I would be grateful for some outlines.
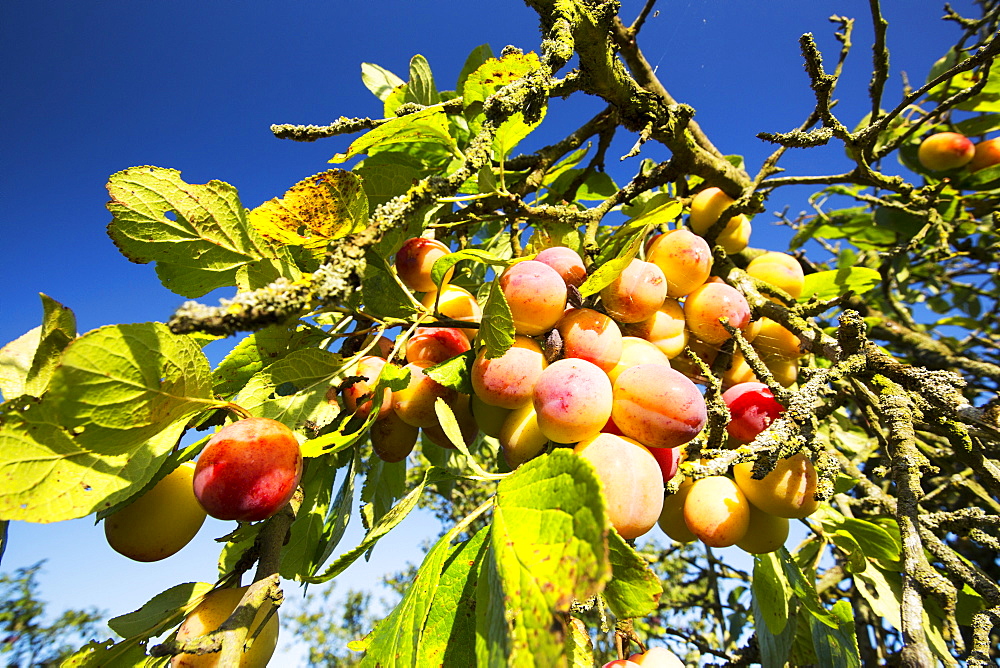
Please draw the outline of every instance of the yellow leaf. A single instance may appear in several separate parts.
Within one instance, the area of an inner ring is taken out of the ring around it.
[[[304,179],[288,190],[283,197],[270,200],[249,212],[249,221],[262,236],[280,244],[306,247],[317,255],[322,255],[329,241],[362,230],[367,223],[368,202],[359,178],[350,171],[332,169]]]

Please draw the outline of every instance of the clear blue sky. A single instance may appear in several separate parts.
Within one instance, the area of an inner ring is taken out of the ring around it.
[[[133,265],[120,256],[104,231],[109,220],[104,185],[112,172],[143,163],[179,169],[190,183],[219,179],[236,185],[247,208],[279,195],[301,178],[328,168],[327,159],[348,145],[350,136],[305,145],[272,138],[270,123],[327,123],[340,116],[378,116],[382,106],[360,82],[360,63],[373,61],[406,78],[408,58],[419,52],[428,58],[440,89],[451,88],[469,50],[486,42],[498,53],[507,44],[538,50],[537,16],[517,0],[473,2],[466,0],[351,2],[332,0],[205,2],[5,0],[0,6],[0,131],[0,209],[4,254],[0,269],[0,346],[40,323],[39,291],[74,309],[81,332],[109,323],[165,320],[182,299],[161,287],[151,266]],[[839,89],[837,113],[851,126],[866,113],[870,54],[867,0],[735,2],[724,0],[662,1],[659,16],[650,18],[639,40],[673,97],[697,108],[696,119],[724,153],[743,153],[752,171],[771,150],[753,136],[760,131],[787,131],[798,125],[813,107],[796,40],[803,32],[813,32],[832,69],[839,48],[827,17],[836,13],[857,18],[853,52]],[[154,594],[177,582],[213,578],[217,549],[210,539],[228,530],[222,522],[205,527],[194,544],[159,565],[132,564],[105,546],[102,530],[83,520],[56,526],[13,525],[1,569],[7,571],[48,558],[42,593],[55,609],[96,605],[118,615],[135,608]],[[938,20],[943,2],[883,0],[894,69],[885,100],[896,101],[904,69],[915,85],[958,32]],[[347,571],[345,586],[359,586],[417,554],[420,537],[434,532],[417,516],[379,547],[368,571]],[[532,146],[553,140],[602,107],[598,100],[556,101]],[[792,172],[817,173],[845,166],[840,147],[792,155],[785,164]],[[755,221],[752,245],[782,250],[788,234],[772,227],[766,214]],[[608,170],[622,184],[637,166],[638,159],[618,163],[635,138],[623,137],[611,152]],[[769,202],[770,211],[803,209],[801,191]],[[622,14],[630,21],[642,3],[626,0]],[[952,2],[958,11],[973,15],[971,0]],[[667,153],[650,145],[644,156],[663,160]],[[360,539],[356,524],[343,549]]]

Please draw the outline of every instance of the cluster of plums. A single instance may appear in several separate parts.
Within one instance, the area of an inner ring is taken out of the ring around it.
[[[105,533],[110,546],[118,552],[137,561],[148,562],[161,560],[179,551],[196,535],[208,514],[221,520],[258,521],[272,516],[289,502],[300,480],[303,464],[299,443],[290,429],[280,422],[265,418],[246,418],[224,427],[209,440],[196,462],[184,462],[131,503],[105,518]],[[198,637],[217,629],[235,609],[246,591],[246,587],[213,589],[187,617],[177,633],[178,641]],[[267,665],[277,643],[278,618],[276,613],[267,622],[241,660],[240,668],[256,668]],[[171,665],[175,667],[207,668],[218,665],[220,654],[182,654],[174,657]],[[264,621],[263,608],[258,614],[254,629]]]
[[[966,168],[972,173],[1000,163],[1000,138],[996,138],[974,143],[966,136],[957,132],[939,132],[928,136],[921,143],[918,149],[918,160],[925,169],[933,171],[945,171]]]
[[[788,386],[796,380],[801,352],[798,336],[767,318],[752,320],[750,306],[740,291],[711,275],[713,256],[703,236],[734,201],[718,188],[706,188],[692,198],[689,226],[658,234],[647,242],[643,259],[636,258],[594,298],[582,302],[570,299],[589,276],[583,258],[569,247],[550,247],[503,270],[498,281],[513,318],[515,338],[510,350],[493,359],[478,341],[476,327],[461,328],[461,323],[479,324],[483,311],[472,292],[450,282],[450,271],[439,290],[430,272],[436,261],[452,252],[442,241],[422,237],[407,239],[395,256],[395,272],[426,308],[458,326],[421,326],[398,344],[385,338],[370,342],[365,353],[347,373],[348,382],[331,389],[330,400],[340,398],[345,409],[366,419],[379,406],[370,433],[374,454],[389,462],[403,461],[413,449],[421,431],[433,444],[453,448],[439,423],[434,404],[440,399],[451,407],[466,443],[471,444],[480,431],[498,440],[505,465],[512,469],[544,452],[551,444],[570,445],[593,465],[602,482],[611,523],[624,538],[638,538],[663,519],[664,484],[676,474],[682,446],[700,434],[707,420],[706,402],[696,383],[703,379],[701,367],[680,353],[689,347],[710,366],[731,334],[721,321],[742,332],[779,383]],[[740,406],[732,405],[729,431],[734,441],[749,442],[773,420],[782,407],[766,390],[737,350],[722,378],[728,396],[742,392]],[[784,253],[764,253],[746,267],[750,276],[769,285],[777,298],[798,299],[805,284],[799,261]],[[470,394],[462,394],[433,380],[424,369],[474,350]],[[393,351],[410,372],[408,387],[374,397],[376,382]],[[731,216],[717,240],[730,253],[740,252],[749,241],[750,223],[744,215]],[[698,529],[712,545],[720,539]]]

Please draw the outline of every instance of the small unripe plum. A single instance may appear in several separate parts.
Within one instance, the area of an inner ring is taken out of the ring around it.
[[[777,382],[784,387],[788,387],[796,382],[798,375],[798,361],[793,359],[784,359],[776,357],[764,357],[763,361]]]
[[[659,309],[649,318],[641,322],[624,325],[623,331],[629,335],[639,337],[654,344],[670,359],[677,357],[688,343],[688,335],[683,307],[674,299],[668,297]]]
[[[719,320],[724,317],[728,319],[728,324],[738,330],[745,330],[750,324],[751,313],[749,305],[742,293],[725,283],[706,283],[687,296],[684,306],[685,320],[691,332],[704,342],[718,345],[732,337]]]
[[[781,289],[794,299],[798,299],[801,295],[804,288],[804,274],[800,264],[793,256],[779,252],[768,252],[755,258],[748,264],[746,272],[751,276]]]
[[[753,347],[762,358],[775,358],[797,360],[801,355],[801,341],[798,336],[777,322],[768,318],[759,318],[758,333],[753,342]]]
[[[483,401],[477,394],[473,393],[470,397],[470,409],[480,430],[485,434],[495,438],[499,436],[501,426],[512,409],[493,406]]]
[[[616,366],[607,372],[612,384],[623,371],[635,365],[648,363],[670,365],[670,361],[660,349],[652,343],[642,338],[631,336],[623,336],[622,341],[622,354]]]
[[[128,505],[104,519],[105,535],[110,546],[117,552],[136,561],[151,562],[166,558],[178,552],[193,539],[204,522],[206,514],[191,489],[195,466],[194,462],[186,462],[179,466]]]
[[[592,309],[582,308],[567,309],[555,327],[561,335],[564,357],[584,359],[594,363],[607,373],[616,366],[622,355],[622,336],[620,328],[610,317]]]
[[[471,369],[471,382],[475,393],[485,404],[510,409],[518,408],[532,401],[535,384],[542,372],[548,365],[540,345],[530,337],[516,334],[513,346],[498,358],[489,359],[486,355],[486,347],[480,349]]]
[[[757,377],[752,369],[747,362],[741,351],[737,349],[732,354],[729,365],[723,373],[722,380],[722,386],[724,390],[739,384],[757,381]]]
[[[644,653],[637,653],[630,656],[629,660],[642,668],[685,668],[684,663],[674,654],[664,647],[654,647],[649,649]]]
[[[731,417],[727,427],[728,434],[741,443],[750,443],[774,421],[785,409],[774,397],[773,392],[762,382],[748,382],[735,385],[724,392],[722,398],[727,405]]]
[[[735,544],[746,536],[749,525],[749,501],[734,481],[727,477],[715,475],[703,478],[694,482],[688,492],[683,511],[685,523],[694,535],[710,547],[727,547]]]
[[[619,429],[625,434],[649,447],[672,448],[688,442],[700,433],[707,419],[707,411],[704,399],[692,381],[679,372],[666,365],[650,364],[639,364],[623,371],[614,383],[612,416]]]
[[[736,201],[717,187],[710,187],[699,192],[692,198],[689,222],[693,231],[699,235],[704,235],[719,219],[723,211]],[[738,253],[746,247],[750,233],[750,223],[745,214],[737,214],[729,219],[724,228],[717,236],[716,243],[722,246],[728,254]]]
[[[736,543],[738,547],[751,554],[761,554],[773,552],[783,546],[788,537],[789,529],[788,519],[769,514],[759,509],[751,503],[749,508],[750,512],[748,530],[744,538]]]
[[[370,428],[369,433],[373,451],[381,460],[391,463],[402,461],[412,452],[419,434],[419,429],[405,422],[393,411],[384,417],[376,419]]]
[[[602,301],[608,314],[618,322],[627,323],[639,322],[652,316],[662,305],[667,295],[667,282],[663,271],[654,263],[633,259],[620,275],[600,292]]]
[[[762,479],[758,480],[752,478],[753,463],[745,462],[734,465],[733,472],[737,484],[752,504],[770,514],[791,519],[803,518],[813,513],[818,507],[819,503],[814,497],[818,478],[814,465],[804,453],[797,453],[791,457],[778,460],[774,469]]]
[[[546,447],[548,439],[539,427],[536,413],[533,405],[530,403],[510,412],[502,426],[498,438],[507,465],[512,469],[540,454]]]
[[[500,277],[500,284],[512,315],[516,333],[531,336],[540,335],[553,328],[564,312],[568,293],[566,283],[556,270],[544,263],[533,260],[527,260],[513,265],[506,269]]]
[[[349,411],[355,412],[360,418],[367,418],[371,412],[373,404],[372,400],[373,392],[386,361],[384,358],[375,356],[364,356],[352,367],[345,371],[346,376],[359,376],[363,380],[357,380],[343,386],[341,392],[345,407]],[[379,410],[379,417],[385,417],[392,409],[393,402],[391,389],[385,388],[383,392],[381,404]]]
[[[647,254],[647,260],[657,265],[663,273],[668,285],[667,296],[676,299],[685,296],[708,280],[713,262],[712,252],[707,243],[703,238],[686,229],[675,229],[654,238],[650,244]]]
[[[566,284],[578,287],[587,279],[587,273],[583,261],[579,254],[570,248],[563,246],[546,248],[536,255],[535,260],[548,265],[557,271],[562,277]]]
[[[972,173],[980,170],[1000,163],[1000,138],[992,138],[994,139],[985,140],[975,144],[975,152],[973,158],[968,164],[968,168]]]
[[[549,439],[558,443],[574,443],[591,437],[599,433],[611,415],[612,397],[612,385],[606,373],[592,363],[581,359],[565,358],[552,363],[539,376],[535,386],[533,401],[540,429]]]
[[[393,393],[393,409],[404,422],[416,427],[434,427],[438,422],[434,406],[437,398],[442,398],[450,405],[454,403],[458,393],[453,389],[443,386],[422,371],[431,365],[425,362],[407,364],[405,368],[411,371],[407,387]]]
[[[689,479],[685,479],[681,484],[677,492],[665,497],[660,515],[658,519],[658,524],[661,530],[669,537],[678,543],[690,543],[698,538],[687,526],[684,520],[684,505],[688,494],[693,483]]]
[[[292,430],[277,420],[256,417],[240,420],[223,428],[212,437],[199,456],[193,478],[193,490],[199,502],[209,515],[222,520],[255,521],[265,519],[277,513],[291,498],[301,478],[303,463],[300,447]]]
[[[432,365],[440,363],[457,356],[470,350],[471,346],[469,339],[461,329],[446,327],[418,327],[412,337],[406,343],[406,358],[408,362],[426,362]]]
[[[179,628],[176,637],[176,641],[184,641],[203,636],[218,629],[234,611],[249,587],[217,589],[208,593],[202,601],[188,615]],[[277,645],[279,630],[279,619],[277,613],[273,614],[258,634],[257,630],[267,617],[271,606],[266,601],[257,612],[247,634],[248,640],[257,634],[248,650],[242,654],[237,668],[264,668],[271,658]],[[214,668],[220,665],[221,652],[203,654],[181,654],[174,656],[171,662],[171,668]]]
[[[433,309],[436,299],[438,303],[438,313],[447,318],[458,321],[479,324],[482,318],[482,310],[475,297],[467,290],[457,285],[447,284],[440,292],[440,299],[437,299],[438,292],[435,290],[429,291],[421,298],[421,304],[429,309]],[[478,330],[474,328],[461,328],[470,341],[474,339]]]
[[[450,253],[450,249],[442,242],[432,239],[418,237],[408,239],[397,252],[395,256],[395,267],[400,279],[407,287],[416,292],[428,292],[438,289],[431,278],[431,270],[435,261],[441,257]],[[445,276],[442,283],[448,283],[454,270],[450,269]]]
[[[940,132],[929,136],[922,141],[918,149],[918,160],[925,169],[933,171],[941,171],[959,168],[968,164],[973,158],[975,154],[975,146],[966,136],[955,132]]]
[[[646,447],[629,438],[606,433],[601,433],[576,444],[574,451],[593,466],[601,482],[606,502],[606,510],[610,523],[624,539],[633,539],[646,533],[655,525],[662,509],[664,490],[660,469],[655,459]]]

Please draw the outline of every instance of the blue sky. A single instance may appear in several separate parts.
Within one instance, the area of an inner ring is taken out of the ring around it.
[[[0,213],[5,253],[0,268],[0,346],[40,323],[39,291],[74,309],[81,332],[109,323],[165,320],[182,299],[159,285],[152,267],[130,264],[107,238],[106,179],[116,171],[143,164],[179,169],[190,183],[219,179],[236,185],[247,208],[279,195],[298,180],[327,168],[327,159],[348,145],[350,136],[304,144],[273,139],[270,123],[326,124],[339,116],[378,116],[382,106],[360,82],[360,63],[375,62],[406,78],[408,58],[419,52],[428,58],[440,89],[451,88],[469,50],[488,42],[497,54],[508,43],[529,51],[538,47],[536,14],[518,1],[350,2],[331,0],[200,2],[5,0],[0,6],[0,100]],[[723,152],[743,154],[754,171],[771,149],[755,138],[757,131],[790,131],[811,111],[813,99],[798,51],[798,37],[813,31],[832,69],[838,49],[829,15],[856,16],[855,47],[838,90],[838,113],[850,127],[868,111],[870,36],[867,1],[735,0],[665,1],[639,37],[647,57],[675,98],[697,108],[696,119]],[[1,567],[4,572],[48,558],[42,592],[55,609],[95,605],[120,615],[176,582],[213,578],[217,549],[210,539],[228,530],[222,522],[206,527],[186,551],[157,565],[132,564],[106,547],[101,529],[83,520],[56,526],[14,525]],[[894,67],[885,100],[896,103],[903,69],[916,85],[958,32],[939,20],[942,2],[883,0]],[[346,578],[355,587],[417,555],[420,538],[433,533],[425,516],[408,519],[390,549],[380,545],[368,570],[348,571]],[[556,100],[532,147],[554,140],[604,106],[596,99]],[[839,146],[789,155],[785,165],[793,174],[832,171],[846,166]],[[789,235],[763,215],[756,222],[752,244],[781,251]],[[635,138],[622,136],[609,154],[608,172],[621,184],[633,173],[638,159],[618,163]],[[769,201],[769,211],[804,209],[805,192],[792,190]],[[625,0],[622,14],[629,21],[642,4]],[[667,152],[649,145],[643,156],[665,160]],[[958,11],[973,15],[971,0],[952,2]],[[356,525],[342,547],[361,538]]]

